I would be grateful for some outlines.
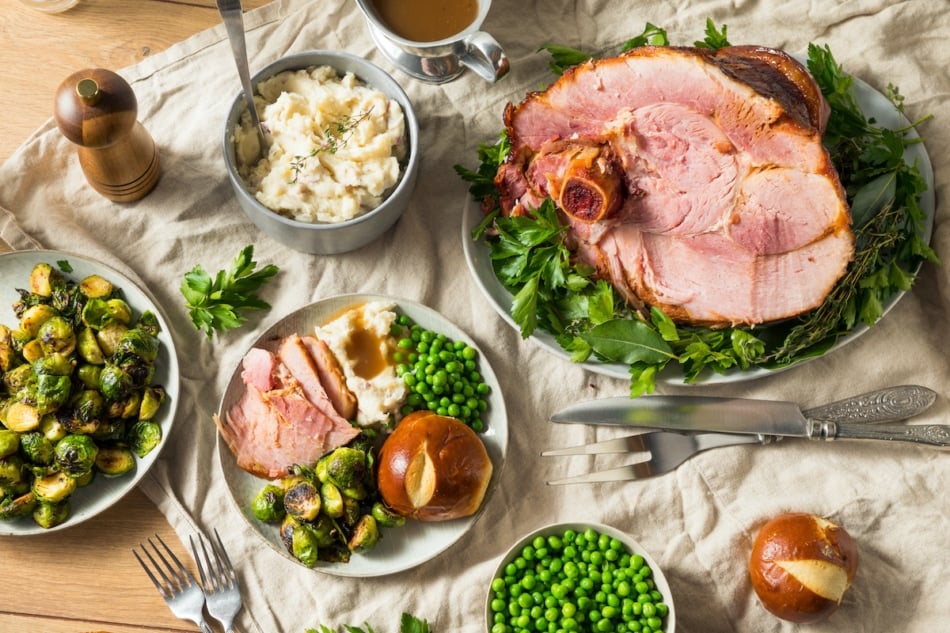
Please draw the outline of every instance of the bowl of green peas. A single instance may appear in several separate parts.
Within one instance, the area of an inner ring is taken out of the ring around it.
[[[491,581],[486,600],[486,630],[491,633],[555,632],[674,633],[675,615],[670,587],[659,566],[642,546],[627,534],[610,526],[596,523],[558,523],[544,526],[523,536],[501,558]]]

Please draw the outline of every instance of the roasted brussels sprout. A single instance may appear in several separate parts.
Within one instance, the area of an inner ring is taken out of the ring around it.
[[[76,351],[77,339],[74,329],[68,320],[61,316],[53,316],[44,322],[39,328],[36,335],[37,340],[39,340],[45,355],[60,354],[66,357]]]
[[[118,356],[123,356],[130,355],[135,356],[149,363],[154,362],[157,357],[159,347],[159,343],[157,338],[143,329],[136,327],[125,332],[116,347],[114,354]]]
[[[290,486],[284,493],[284,507],[287,513],[302,522],[315,520],[321,510],[321,497],[315,485],[307,479],[303,479]]]
[[[38,502],[35,494],[31,490],[29,492],[19,495],[5,497],[0,503],[0,520],[8,520],[31,515]]]
[[[82,294],[91,299],[99,299],[108,298],[114,292],[114,288],[113,284],[103,277],[97,274],[92,274],[81,280],[79,284],[79,289]]]
[[[135,459],[133,453],[129,448],[122,446],[109,446],[105,447],[100,447],[95,458],[95,468],[100,472],[107,476],[119,476],[127,473],[134,469],[135,465]]]
[[[4,409],[2,421],[6,428],[10,430],[22,433],[31,431],[35,429],[39,426],[41,416],[38,411],[36,406],[22,402],[14,402]]]
[[[94,467],[99,448],[89,435],[69,434],[57,442],[54,448],[54,459],[57,466],[65,473],[71,477],[79,477],[85,474]]]
[[[138,415],[138,420],[151,420],[158,411],[162,403],[166,400],[167,393],[164,388],[160,386],[153,385],[145,388],[142,394]]]
[[[312,526],[308,523],[300,523],[293,529],[291,548],[291,552],[294,557],[306,566],[311,568],[315,566],[319,558],[319,549],[318,538]]]
[[[41,528],[48,529],[54,527],[62,523],[69,517],[70,511],[70,507],[68,499],[57,503],[42,501],[38,502],[32,513],[33,519]]]
[[[13,454],[0,459],[0,488],[11,488],[16,486],[24,480],[24,475],[23,468],[24,466],[22,458],[17,454]]]
[[[278,485],[272,484],[267,484],[260,490],[254,498],[251,506],[254,516],[259,520],[266,522],[275,522],[283,520],[286,513],[284,506],[284,489]]]
[[[51,297],[53,290],[54,280],[62,279],[60,273],[47,263],[37,263],[31,271],[30,280],[30,292],[41,297]]]
[[[41,416],[55,411],[64,405],[69,399],[71,392],[72,385],[69,375],[36,374],[36,403],[35,407],[37,414]]]
[[[6,372],[3,377],[3,382],[9,393],[16,393],[28,385],[35,380],[31,365],[27,364],[22,364]]]
[[[0,372],[4,372],[13,368],[18,362],[18,356],[16,348],[15,348],[11,331],[8,326],[0,324]]]
[[[0,459],[16,453],[20,445],[20,434],[14,431],[0,428]]]
[[[116,401],[121,399],[131,393],[135,386],[133,378],[126,372],[118,366],[108,362],[102,369],[100,374],[99,389],[103,396],[108,400]]]
[[[161,426],[156,422],[149,420],[143,420],[134,423],[129,429],[128,434],[127,441],[131,449],[137,457],[142,458],[149,454],[161,441],[163,434]]]
[[[376,501],[371,508],[371,514],[374,518],[380,527],[400,527],[404,525],[406,520],[403,516],[397,514],[380,501]]]
[[[78,395],[72,404],[73,416],[79,420],[85,422],[97,419],[101,416],[105,408],[105,402],[103,396],[99,391],[92,389],[84,389]]]
[[[344,512],[344,503],[342,494],[337,486],[329,480],[321,484],[320,491],[323,513],[332,518],[339,518],[343,516]]]
[[[58,317],[59,313],[56,309],[49,305],[40,303],[32,306],[25,310],[20,318],[19,325],[19,329],[24,335],[30,339],[36,339],[41,326],[53,317]]]
[[[82,363],[77,366],[75,374],[82,386],[88,389],[98,390],[102,366],[88,363]]]
[[[97,330],[96,337],[98,343],[105,357],[108,358],[113,355],[118,344],[124,334],[128,330],[128,326],[117,322],[112,322]]]
[[[68,434],[68,430],[61,421],[58,415],[54,414],[47,414],[41,418],[38,429],[46,438],[55,444],[57,442]]]
[[[31,489],[39,501],[44,501],[54,503],[62,501],[75,491],[77,487],[77,483],[74,478],[61,471],[57,471],[41,477],[36,477],[33,482]]]
[[[35,464],[48,465],[52,463],[54,454],[54,443],[49,440],[44,434],[39,431],[33,431],[23,434],[20,438],[20,447],[25,457],[31,462]]]
[[[368,514],[361,516],[354,527],[351,535],[347,543],[348,549],[355,553],[362,553],[371,550],[378,542],[380,535],[376,521],[372,515]]]
[[[366,453],[358,449],[349,447],[339,447],[318,461],[318,469],[323,469],[326,474],[326,480],[335,484],[344,495],[356,499],[365,498],[367,492],[365,482],[369,472],[367,464]]]
[[[80,357],[88,363],[92,365],[103,365],[106,361],[106,357],[99,343],[95,330],[89,327],[82,327],[77,334],[77,350]]]

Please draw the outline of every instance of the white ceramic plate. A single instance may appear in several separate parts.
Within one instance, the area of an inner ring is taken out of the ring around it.
[[[424,328],[439,332],[454,340],[461,340],[478,350],[480,371],[491,390],[486,419],[486,430],[480,433],[493,464],[493,474],[482,508],[487,504],[501,474],[508,443],[507,415],[500,385],[481,351],[469,336],[437,312],[419,303],[387,296],[367,294],[352,294],[332,297],[308,305],[284,317],[261,334],[252,346],[263,346],[268,341],[295,333],[306,334],[347,308],[364,302],[377,300],[395,303],[397,312],[405,314]],[[348,563],[318,562],[315,570],[333,575],[356,577],[382,576],[412,568],[435,557],[459,540],[477,520],[480,512],[473,516],[444,522],[429,522],[407,521],[404,527],[382,529],[382,538],[374,549],[364,554],[354,554]],[[218,458],[233,500],[253,531],[282,556],[298,562],[285,548],[279,537],[277,525],[264,523],[255,518],[250,507],[252,499],[267,482],[238,468],[234,456],[219,435],[218,440]],[[244,390],[238,366],[232,376],[221,401],[218,413],[222,416],[240,397]]]
[[[483,218],[479,205],[469,197],[463,211],[462,228],[462,244],[468,266],[476,282],[500,316],[518,331],[519,327],[511,316],[512,296],[496,277],[492,268],[488,247],[483,239],[476,242],[471,239],[472,231]],[[874,117],[878,126],[895,129],[909,125],[909,121],[897,111],[887,97],[858,78],[854,78],[854,93],[859,104],[869,118]],[[909,146],[905,152],[905,161],[912,165],[917,160],[919,171],[929,186],[920,198],[920,206],[927,216],[925,239],[930,241],[935,211],[935,202],[933,168],[923,143]],[[798,363],[776,370],[754,368],[746,371],[735,369],[722,374],[706,371],[694,384],[713,384],[745,381],[776,373],[802,363]],[[629,366],[619,363],[607,363],[594,360],[579,364],[584,368],[596,373],[623,379],[629,379]],[[563,350],[551,334],[538,329],[529,338],[553,354],[570,362],[569,354]],[[671,366],[657,376],[658,384],[683,385],[682,372],[678,366]],[[860,325],[837,341],[829,351],[837,350],[865,333],[870,328]],[[885,315],[905,293],[894,294],[885,307]],[[918,138],[916,131],[911,130],[907,137]]]
[[[674,633],[676,626],[675,608],[672,592],[663,571],[653,557],[634,539],[627,533],[608,525],[597,523],[554,523],[538,528],[526,534],[513,544],[499,560],[492,578],[503,576],[505,566],[516,558],[524,547],[529,544],[538,536],[563,536],[568,529],[581,533],[591,528],[600,534],[622,541],[629,553],[641,555],[651,570],[656,588],[663,596],[663,600],[669,608],[669,612],[664,621],[663,630],[667,633]],[[490,607],[493,595],[489,580],[484,612],[487,632],[492,630],[492,612]]]
[[[120,288],[137,318],[146,308],[156,314],[162,329],[159,335],[160,346],[153,383],[164,386],[168,396],[155,418],[163,430],[162,443],[142,459],[137,459],[135,470],[123,476],[109,477],[98,474],[90,485],[76,490],[70,497],[71,513],[64,523],[49,529],[40,528],[29,516],[10,521],[0,521],[0,535],[27,535],[45,533],[70,527],[93,517],[107,509],[132,490],[158,458],[172,428],[179,397],[179,370],[177,356],[166,318],[157,304],[149,294],[120,272],[102,263],[77,254],[47,250],[17,251],[0,255],[0,323],[15,327],[17,321],[11,306],[19,297],[16,288],[29,288],[30,273],[36,264],[45,262],[58,269],[57,262],[66,260],[73,269],[66,277],[78,282],[87,275],[99,274]]]

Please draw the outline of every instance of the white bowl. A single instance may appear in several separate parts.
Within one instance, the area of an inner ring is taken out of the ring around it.
[[[363,215],[347,221],[335,223],[314,223],[298,221],[284,216],[268,208],[257,200],[237,171],[234,142],[234,131],[246,107],[242,92],[236,95],[226,121],[223,138],[224,157],[230,182],[241,207],[251,221],[259,228],[279,242],[296,250],[313,254],[336,254],[355,250],[377,239],[397,221],[408,205],[416,182],[419,166],[419,136],[418,123],[410,100],[397,81],[379,67],[364,59],[344,52],[317,50],[290,55],[277,60],[254,75],[251,84],[255,86],[260,82],[284,71],[329,66],[341,73],[351,72],[367,85],[380,91],[400,104],[404,112],[409,151],[402,169],[399,182],[379,206]]]
[[[491,583],[495,578],[503,577],[506,566],[516,560],[522,553],[525,547],[531,544],[538,537],[563,536],[569,530],[579,533],[592,530],[611,539],[619,540],[628,554],[642,556],[645,565],[649,567],[655,588],[662,596],[662,602],[668,607],[668,612],[662,619],[664,633],[675,633],[675,613],[671,589],[658,564],[642,546],[626,533],[608,525],[596,523],[573,523],[567,522],[546,525],[530,532],[517,541],[501,558],[489,583],[485,604],[485,613],[486,631],[492,633],[495,622],[492,607],[494,592],[491,587]],[[618,606],[618,618],[613,622],[630,622],[619,614],[620,610]],[[582,631],[595,630],[588,626],[577,629]],[[531,590],[545,592],[539,585]],[[636,601],[637,594],[634,590],[630,597]],[[515,631],[514,627],[507,627],[504,631]],[[635,620],[639,620],[639,616],[631,617]]]
[[[135,468],[125,475],[110,477],[98,474],[88,486],[78,488],[69,498],[71,512],[65,522],[48,529],[41,528],[29,516],[0,522],[0,536],[36,535],[69,528],[97,516],[115,504],[136,486],[158,459],[172,429],[178,404],[180,380],[177,354],[168,321],[161,308],[149,292],[118,271],[103,263],[75,253],[47,250],[30,250],[0,254],[0,324],[15,325],[16,319],[11,306],[20,296],[15,288],[28,288],[30,273],[37,263],[48,263],[58,269],[57,262],[67,261],[72,270],[66,276],[77,282],[88,275],[99,274],[121,289],[124,297],[137,317],[145,310],[151,310],[157,317],[161,328],[159,354],[155,364],[156,373],[151,383],[165,387],[167,398],[153,419],[162,426],[163,436],[160,444],[143,458],[137,459]]]

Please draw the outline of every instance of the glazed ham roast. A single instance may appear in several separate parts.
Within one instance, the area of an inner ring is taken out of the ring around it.
[[[815,82],[803,66],[782,51],[748,46],[716,50],[643,46],[616,57],[587,62],[569,69],[546,90],[529,94],[519,105],[508,104],[504,119],[512,150],[494,178],[504,214],[529,214],[549,197],[563,213],[575,256],[610,281],[633,307],[658,306],[677,322],[711,326],[765,323],[797,315],[820,305],[853,257],[854,241],[845,194],[821,139],[829,110]]]
[[[311,466],[323,455],[353,439],[360,431],[349,423],[339,407],[346,411],[355,398],[346,386],[336,360],[316,338],[292,335],[281,340],[276,352],[253,347],[242,360],[242,380],[246,389],[240,398],[226,413],[226,419],[214,418],[223,439],[235,456],[238,467],[259,477],[273,479],[288,475],[290,468],[297,464]]]

